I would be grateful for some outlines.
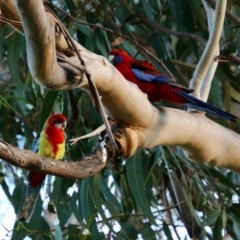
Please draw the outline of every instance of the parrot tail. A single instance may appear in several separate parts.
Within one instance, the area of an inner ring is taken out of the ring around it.
[[[189,95],[189,94],[182,91],[175,91],[173,88],[173,92],[174,91],[186,99],[186,103],[184,105],[188,107],[196,109],[200,111],[209,113],[221,118],[226,119],[224,120],[229,120],[233,122],[237,122],[238,118],[235,116],[220,109],[210,104],[198,99],[193,96]]]
[[[35,207],[40,191],[41,188],[44,182],[45,176],[47,175],[43,174],[37,173],[38,177],[38,181],[37,182],[39,184],[35,184],[36,182],[33,183],[32,184],[30,180],[26,189],[25,196],[23,200],[17,216],[17,220],[23,222],[27,222],[27,224],[30,220],[34,211]],[[29,176],[32,176],[30,175],[34,173],[32,172],[30,172]]]

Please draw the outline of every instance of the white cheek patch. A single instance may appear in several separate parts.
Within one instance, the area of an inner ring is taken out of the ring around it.
[[[109,61],[112,61],[113,60],[115,56],[113,55],[109,55]]]
[[[63,128],[63,124],[61,123],[57,123],[53,125],[57,128]]]

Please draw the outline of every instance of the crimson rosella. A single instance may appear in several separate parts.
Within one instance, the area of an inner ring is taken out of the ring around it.
[[[170,78],[166,76],[162,73],[149,61],[144,61],[135,59],[123,50],[114,49],[109,52],[109,56],[113,56],[113,64],[118,70],[125,78],[127,80],[136,84],[142,92],[146,93],[150,102],[157,102],[162,100],[166,100],[174,103],[181,104],[191,108],[196,109],[203,112],[207,112],[222,118],[228,120],[235,122],[237,121],[237,117],[218,108],[208,103],[202,101],[188,94],[194,91],[187,88],[177,83]]]
[[[66,138],[64,130],[66,126],[66,117],[60,114],[56,114],[51,116],[47,119],[41,132],[37,137],[34,142],[32,148],[37,154],[43,156],[53,158],[58,160],[62,159],[65,153],[65,140]],[[24,198],[17,217],[18,220],[24,222],[29,222],[33,213],[38,196],[39,196],[40,190],[43,184],[46,174],[38,172],[31,171],[28,175],[28,181],[29,181]]]

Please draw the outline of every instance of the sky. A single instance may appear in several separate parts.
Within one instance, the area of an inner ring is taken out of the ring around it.
[[[16,216],[14,209],[11,204],[0,185],[0,197],[1,195],[0,202],[0,239],[5,240],[11,239],[11,232],[13,228],[15,222]],[[181,237],[181,239],[188,240],[190,240],[186,232],[186,228],[181,227],[177,229],[179,234]],[[178,239],[174,233],[173,233],[172,237],[174,240],[178,240]],[[102,230],[106,232],[107,233],[108,232],[108,228],[107,227]],[[10,187],[10,192],[12,193],[14,186],[12,185],[11,189]],[[142,236],[138,236],[138,240],[143,240]],[[115,228],[118,227],[119,231],[120,229],[116,224]],[[76,189],[72,188],[73,192],[75,190],[76,192]],[[28,237],[24,240],[30,239],[32,239]],[[43,190],[40,194],[42,195]],[[114,230],[118,231],[117,229]]]
[[[1,195],[0,202],[0,239],[10,239],[11,237],[11,229],[12,231],[15,221],[16,215],[12,206],[10,202],[6,196],[0,184],[0,197]],[[8,230],[10,233],[10,234],[8,234]]]

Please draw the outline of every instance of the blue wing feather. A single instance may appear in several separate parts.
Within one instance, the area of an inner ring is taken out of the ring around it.
[[[162,75],[155,75],[147,73],[144,72],[138,69],[132,68],[132,70],[137,78],[140,80],[150,82],[157,82],[161,84],[163,84],[164,82],[164,84],[172,82],[172,81],[169,77]]]
[[[112,61],[114,66],[118,64],[121,64],[123,62],[124,58],[122,56],[118,55],[114,57]]]
[[[39,149],[38,150],[39,146],[40,134],[38,134],[35,139],[32,145],[32,152],[33,150],[36,154],[37,153]]]
[[[148,73],[146,73],[143,71],[138,69],[132,68],[132,70],[137,78],[139,80],[151,83],[164,84],[174,87],[178,88],[187,93],[189,93],[193,92],[193,90],[185,87],[177,83],[170,78],[164,75],[156,75]]]

